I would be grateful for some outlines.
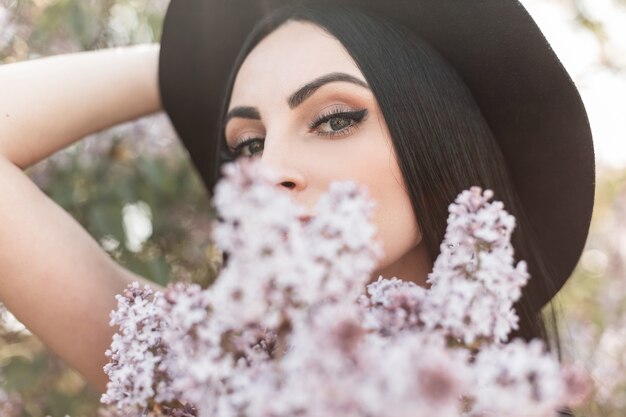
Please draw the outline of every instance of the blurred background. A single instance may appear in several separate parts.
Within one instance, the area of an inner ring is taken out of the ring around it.
[[[626,415],[626,31],[626,0],[522,0],[576,83],[587,108],[595,142],[597,173],[596,201],[589,238],[576,271],[556,299],[561,314],[560,329],[565,358],[581,362],[593,375],[597,388],[591,401],[577,415],[615,417]],[[78,220],[114,259],[128,268],[163,285],[172,280],[210,284],[219,268],[219,256],[209,242],[211,207],[201,183],[164,113],[159,113],[94,134],[25,171],[40,188]],[[0,0],[0,65],[44,56],[158,41],[168,0]],[[0,307],[0,413],[1,417],[96,416],[100,397],[81,377],[53,355],[8,312]]]

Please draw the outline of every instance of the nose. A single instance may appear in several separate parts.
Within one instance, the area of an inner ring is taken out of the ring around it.
[[[289,144],[284,140],[268,140],[266,138],[264,147],[260,158],[260,162],[264,167],[268,168],[274,173],[276,180],[276,185],[295,192],[302,191],[307,186],[305,176],[303,173],[300,158],[292,154]]]

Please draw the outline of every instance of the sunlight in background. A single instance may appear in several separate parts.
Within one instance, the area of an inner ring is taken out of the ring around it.
[[[153,230],[152,225],[152,213],[149,205],[143,201],[139,201],[132,204],[125,204],[122,210],[123,212],[123,226],[126,237],[126,246],[128,250],[135,253],[141,251],[144,243],[152,234]]]
[[[576,15],[571,5],[571,0],[521,0],[541,29],[579,89],[587,110],[594,138],[596,161],[599,166],[625,167],[626,161],[626,7],[617,5],[615,0],[580,0],[589,19],[602,22],[606,42],[600,42],[598,37],[575,21]],[[607,62],[614,68],[607,68]]]
[[[588,241],[575,274],[560,294],[564,313],[561,318],[566,354],[569,358],[582,359],[601,389],[596,400],[598,413],[582,412],[575,415],[591,417],[626,417],[626,218],[626,42],[626,0],[521,0],[537,22],[578,87],[587,108],[594,137],[598,168],[594,220]],[[164,284],[171,278],[210,285],[222,262],[221,252],[210,243],[209,202],[166,115],[162,113],[131,121],[93,134],[31,169],[29,176],[46,192],[86,228],[115,261],[136,273]],[[160,21],[170,0],[30,0],[0,0],[0,64],[61,53],[158,41]],[[11,332],[0,336],[1,378],[21,387],[20,395],[31,416],[93,416],[100,397],[89,390],[85,382],[66,366],[5,310],[0,307],[0,328]],[[586,21],[582,23],[576,9],[582,7]],[[12,417],[23,414],[9,414],[0,408],[0,417]],[[0,406],[3,385],[0,380]]]

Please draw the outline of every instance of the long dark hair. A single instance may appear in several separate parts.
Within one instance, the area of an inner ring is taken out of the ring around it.
[[[377,100],[388,127],[414,212],[419,223],[423,241],[432,260],[436,259],[445,232],[448,206],[461,191],[475,185],[494,190],[495,199],[502,201],[508,211],[516,217],[517,225],[512,237],[516,261],[523,259],[528,262],[531,279],[515,307],[520,317],[520,327],[510,336],[527,339],[542,338],[550,349],[561,353],[554,307],[552,301],[547,312],[553,334],[551,339],[536,299],[554,287],[552,273],[547,262],[536,249],[535,234],[519,200],[502,152],[470,91],[452,66],[435,50],[415,33],[389,18],[352,7],[327,4],[322,7],[311,5],[288,6],[278,10],[257,24],[244,43],[228,81],[221,117],[224,121],[235,77],[244,59],[260,40],[287,20],[308,21],[318,25],[339,40],[359,67]],[[217,148],[223,162],[233,159],[225,144],[223,125]]]

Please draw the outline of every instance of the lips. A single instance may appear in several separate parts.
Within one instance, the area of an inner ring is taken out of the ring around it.
[[[307,224],[315,217],[312,215],[307,214],[305,215],[298,216],[298,220],[303,224]]]

